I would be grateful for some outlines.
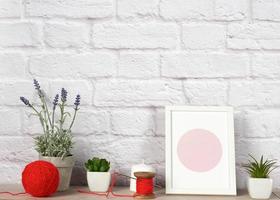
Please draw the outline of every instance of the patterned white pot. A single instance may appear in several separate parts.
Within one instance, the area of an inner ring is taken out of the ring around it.
[[[49,157],[39,156],[39,159],[42,160],[50,162],[55,165],[58,169],[60,177],[60,180],[59,185],[57,191],[65,191],[69,189],[71,179],[72,171],[73,167],[75,163],[73,156],[69,156],[62,159],[59,157]]]

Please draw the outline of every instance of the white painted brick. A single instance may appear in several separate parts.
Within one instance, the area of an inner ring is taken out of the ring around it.
[[[176,47],[178,29],[176,25],[169,23],[152,23],[130,24],[125,24],[98,24],[94,25],[93,30],[93,38],[92,36],[94,46],[100,48],[111,48],[115,49],[124,48],[138,48],[143,49],[166,48],[172,48]]]
[[[280,56],[277,54],[269,55],[259,54],[255,54],[252,58],[252,67],[253,75],[257,77],[280,78]]]
[[[50,0],[26,0],[26,16],[43,17],[56,17],[79,18],[100,18],[109,17],[113,15],[113,7],[112,0],[82,0],[84,1],[66,0],[56,1]]]
[[[215,0],[215,5],[214,9],[215,13],[215,19],[220,20],[225,20],[229,21],[236,20],[242,20],[248,16],[249,1],[245,0]]]
[[[252,3],[252,8],[253,18],[259,20],[267,20],[276,21],[280,21],[280,15],[279,11],[280,7],[280,1],[278,0],[253,0]]]
[[[19,97],[24,95],[38,106],[39,102],[32,83],[32,77],[38,77],[42,87],[52,99],[62,86],[69,90],[69,111],[73,111],[72,106],[76,93],[81,93],[83,104],[72,129],[75,143],[73,151],[76,161],[73,173],[73,184],[86,184],[85,161],[94,156],[103,157],[111,160],[112,168],[125,174],[130,174],[130,165],[138,163],[143,159],[157,169],[157,183],[164,184],[164,105],[234,105],[237,170],[237,188],[245,188],[247,175],[239,165],[248,159],[248,153],[258,156],[263,155],[280,160],[279,141],[280,72],[279,60],[280,40],[280,0],[116,0],[58,0],[0,0],[0,106],[0,161],[0,183],[20,183],[20,173],[25,164],[38,158],[38,154],[34,149],[34,141],[31,137],[42,133],[38,119],[30,116],[31,110],[20,102]],[[271,175],[275,180],[275,187],[280,187],[279,170]],[[123,177],[116,183],[128,185],[129,181]]]
[[[247,55],[239,54],[225,54],[221,53],[217,54],[199,54],[177,53],[172,54],[165,53],[167,54],[162,54],[162,75],[166,77],[180,78],[189,77],[247,77],[249,70],[249,58]]]
[[[279,42],[280,44],[280,24],[272,23],[254,23],[252,24],[230,24],[228,27],[228,33],[229,39],[227,40],[227,44],[229,48],[236,49],[272,49],[272,50],[276,49],[280,49]]]
[[[140,0],[142,1],[136,0],[118,0],[118,16],[122,18],[141,17],[154,16],[158,15],[158,0]]]
[[[54,47],[66,48],[69,47],[80,47],[88,43],[89,39],[89,28],[86,24],[74,23],[60,24],[62,23],[47,23],[44,28],[45,40],[45,41],[49,46]]]
[[[264,140],[256,139],[243,139],[236,141],[236,149],[240,149],[236,153],[236,161],[238,164],[242,164],[246,163],[249,158],[249,153],[258,159],[260,159],[261,155],[263,155],[267,158],[272,159],[278,159],[280,158],[280,154],[278,150],[280,144],[278,140],[270,139],[262,139]]]
[[[38,153],[35,151],[34,146],[34,139],[30,137],[1,137],[0,142],[1,162],[5,162],[9,161],[14,162],[22,162],[27,163],[38,159]]]
[[[186,95],[188,99],[190,104],[199,105],[225,105],[227,101],[227,83],[225,82],[218,81],[192,80],[188,80],[190,81],[185,81],[184,86]]]
[[[9,162],[1,162],[0,165],[0,176],[2,177],[0,180],[1,187],[1,191],[10,191],[10,185],[16,184],[20,185],[21,184],[22,172],[24,169],[25,164],[21,163]]]
[[[19,0],[0,0],[0,18],[12,18],[17,17],[17,18],[21,16],[21,1]]]
[[[280,82],[278,81],[259,81],[255,80],[257,81],[233,81],[230,83],[229,94],[229,103],[232,105],[238,106],[247,105],[279,105],[280,103],[280,90]]]
[[[106,134],[110,132],[110,119],[109,115],[105,112],[100,111],[88,112],[82,105],[76,117],[76,118],[75,122],[72,128],[72,133],[75,137],[79,135],[85,136],[91,134]],[[42,134],[43,132],[41,125],[37,116],[33,113],[31,109],[27,108],[25,108],[23,123],[23,133],[29,135],[33,136]],[[71,121],[68,117],[65,122],[65,128],[70,126]],[[57,107],[56,111],[55,120],[57,120],[59,116],[59,110]],[[70,107],[66,109],[72,114],[73,117],[73,109]],[[52,105],[50,101],[49,104],[49,111],[51,111],[52,107]],[[73,99],[71,99],[71,104],[73,103]]]
[[[187,25],[183,25],[183,41],[185,48],[192,49],[218,49],[223,48],[225,47],[226,39],[226,30],[224,26],[222,25],[217,25],[197,24],[185,24]]]
[[[25,61],[23,55],[19,53],[2,53],[4,54],[0,54],[0,77],[3,78],[23,78],[25,75]]]
[[[145,162],[145,163],[150,164],[162,162],[164,161],[164,152],[165,147],[164,138],[152,138],[144,137],[146,138],[125,137],[106,144],[108,151],[112,154],[114,154],[115,159],[115,163],[123,165],[131,165],[136,163],[140,163],[144,158]]]
[[[156,135],[159,136],[164,136],[165,134],[165,110],[161,108],[157,108],[156,111]]]
[[[100,134],[106,134],[110,133],[110,116],[107,112],[101,111],[86,111],[86,108],[81,107],[81,109],[78,113],[74,124],[72,129],[72,133],[76,135],[83,135],[83,136],[91,134],[99,135]]]
[[[153,112],[152,112],[148,110],[129,110],[125,111],[121,110],[116,110],[118,111],[112,111],[112,128],[113,134],[120,135],[136,135],[140,136],[147,135],[155,135],[155,123],[154,116]]]
[[[98,146],[95,147],[91,145],[92,141],[93,138],[91,138],[83,136],[74,135],[73,140],[75,144],[73,147],[72,154],[75,155],[75,161],[76,159],[75,165],[78,166],[83,166],[84,168],[84,163],[95,155],[91,153],[93,147],[94,148],[98,149],[100,146],[96,145]],[[100,145],[102,141],[103,140],[97,140],[100,141]],[[102,137],[104,137],[103,134]]]
[[[248,174],[243,167],[241,167],[238,165],[237,164],[236,171],[236,179],[237,189],[243,189],[247,188],[247,184]]]
[[[23,116],[23,120],[22,124],[23,128],[23,134],[28,135],[34,136],[33,137],[38,135],[43,134],[43,130],[39,119],[37,115],[36,116],[34,112],[32,112],[32,109],[28,107],[24,107]]]
[[[30,61],[29,62],[31,74],[37,77],[58,78],[66,78],[97,77],[109,77],[115,74],[116,72],[115,60],[115,56],[111,54],[107,53],[88,53],[76,54],[60,53],[56,54],[52,53],[50,54],[34,55],[30,57]]]
[[[188,19],[208,19],[212,17],[213,17],[213,0],[162,0],[160,4],[160,13],[163,18],[168,19],[175,19],[179,20]]]
[[[95,86],[96,90],[94,100],[94,104],[98,106],[161,106],[173,104],[183,104],[185,101],[184,95],[183,95],[181,83],[177,81],[148,80],[133,80],[129,81],[125,80],[103,80],[97,82]]]
[[[17,109],[0,109],[0,136],[6,135],[11,136],[17,135],[21,135],[21,114],[19,110]]]
[[[33,23],[21,22],[16,22],[14,23],[0,23],[0,46],[5,47],[15,47],[20,46],[18,47],[31,46],[36,46],[40,45],[40,37],[39,28],[38,24]]]
[[[121,53],[120,56],[118,74],[119,76],[123,77],[144,78],[159,77],[160,73],[159,64],[159,55],[154,53]]]
[[[257,137],[261,137],[265,138],[279,136],[280,134],[280,125],[279,121],[280,117],[280,113],[279,110],[275,109],[276,110],[273,109],[269,110],[259,110],[253,111],[255,110],[247,111],[245,114],[244,120],[243,122],[244,128],[245,126],[243,136],[253,138]]]
[[[243,110],[239,110],[238,108],[234,108],[234,132],[235,138],[239,138],[240,137],[244,134],[244,127],[245,129],[244,123],[245,115]]]
[[[91,134],[90,136],[84,137],[75,136],[74,139],[75,145],[73,151],[72,151],[76,158],[76,162],[77,166],[84,166],[85,161],[93,157],[99,157],[109,159],[112,164],[112,169],[113,167],[113,163],[115,163],[115,160],[118,160],[117,156],[116,158],[114,152],[117,148],[112,145],[116,140],[116,142],[121,139],[120,138],[110,134],[101,135],[95,134]]]
[[[75,99],[77,94],[80,94],[81,98],[81,105],[90,105],[92,101],[92,93],[93,87],[91,83],[87,81],[81,80],[64,80],[60,81],[58,80],[56,81],[51,81],[50,84],[50,93],[51,97],[53,97],[57,94],[60,94],[61,92],[61,88],[65,88],[67,90],[68,94],[67,98],[68,100],[68,105],[74,105]],[[51,101],[52,103],[52,98]]]
[[[24,80],[21,80],[17,81],[12,81],[0,82],[0,104],[5,105],[23,105],[23,104],[20,100],[20,96],[23,96],[30,100],[30,102],[38,103],[38,96],[34,89],[33,83],[32,80],[27,80],[29,81]],[[41,86],[47,94],[48,92],[48,88],[47,88],[45,83],[43,82],[42,81]]]

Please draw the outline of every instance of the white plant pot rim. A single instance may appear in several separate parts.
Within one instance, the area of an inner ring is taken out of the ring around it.
[[[39,155],[39,159],[42,160],[47,161],[52,163],[57,167],[73,167],[75,163],[74,158],[74,156],[73,155],[65,157],[63,159],[60,157],[55,157],[43,156]]]
[[[267,178],[257,178],[249,177],[248,179],[259,181],[257,180],[271,180],[273,179],[269,177]]]

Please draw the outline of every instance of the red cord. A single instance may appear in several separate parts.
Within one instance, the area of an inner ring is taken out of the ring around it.
[[[0,192],[0,194],[8,194],[14,196],[25,194],[27,193],[24,192],[18,193],[4,192]]]
[[[122,194],[117,194],[113,192],[113,189],[115,185],[116,180],[116,176],[122,174],[114,173],[110,176],[112,176],[112,178],[110,186],[107,192],[91,192],[80,190],[78,190],[78,192],[87,194],[91,194],[99,196],[105,196],[108,198],[110,194],[115,197],[126,197],[130,198],[135,197],[135,193],[134,195]],[[148,195],[153,193],[153,180],[152,178],[148,179],[140,179],[138,178],[136,182],[136,186],[137,194],[144,195]],[[8,194],[14,196],[25,194],[27,194],[24,192],[18,193],[4,192],[0,192],[0,194]]]
[[[105,192],[91,192],[80,190],[78,190],[78,192],[87,194],[91,194],[99,196],[106,196],[108,198],[111,193],[113,195],[111,196],[118,197],[126,197],[130,198],[135,197],[135,195],[121,194],[117,194],[113,192],[113,189],[115,185],[116,179],[116,175],[120,175],[117,173],[113,173],[111,176],[112,178],[110,186],[107,192],[103,193]]]

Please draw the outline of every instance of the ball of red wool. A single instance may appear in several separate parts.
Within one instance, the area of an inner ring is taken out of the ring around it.
[[[55,193],[58,187],[59,181],[59,174],[58,170],[52,163],[44,161],[36,161],[27,165],[22,173],[22,183],[26,193],[36,197],[44,197],[49,196],[54,193]]]

